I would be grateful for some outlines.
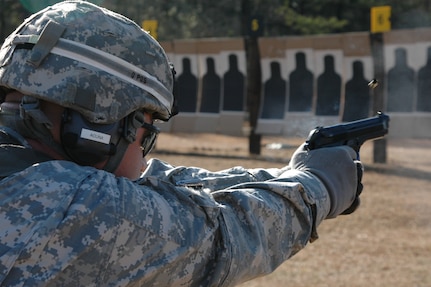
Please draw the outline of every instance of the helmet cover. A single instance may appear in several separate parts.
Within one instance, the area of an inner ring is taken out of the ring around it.
[[[20,91],[25,94],[75,110],[84,116],[90,123],[108,124],[116,122],[137,110],[145,110],[153,114],[154,119],[168,120],[173,114],[174,97],[172,93],[173,87],[173,74],[165,52],[158,42],[131,20],[119,14],[85,1],[64,1],[44,9],[26,19],[6,40],[0,50],[0,86]]]

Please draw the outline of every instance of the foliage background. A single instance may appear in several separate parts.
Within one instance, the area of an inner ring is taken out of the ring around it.
[[[262,17],[264,24],[263,36],[303,35],[329,33],[337,33],[369,30],[370,8],[374,6],[390,5],[392,9],[392,29],[399,29],[431,26],[431,0],[392,0],[388,1],[380,0],[243,0],[239,1],[223,0],[179,0],[175,1],[163,0],[154,1],[142,0],[104,0],[100,5],[118,12],[140,23],[144,20],[157,20],[159,40],[163,41],[177,39],[211,37],[237,37],[242,36],[241,19],[243,5],[246,1],[252,8],[251,15],[258,15]],[[1,42],[20,23],[30,14],[18,0],[0,0],[0,38]],[[30,1],[42,1],[40,0],[26,0]]]

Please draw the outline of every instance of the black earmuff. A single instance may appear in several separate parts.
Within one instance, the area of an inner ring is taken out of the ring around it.
[[[114,155],[117,152],[116,147],[122,135],[122,127],[120,122],[109,124],[95,124],[88,121],[79,113],[70,109],[65,109],[62,117],[61,134],[61,141],[63,148],[69,157],[75,162],[81,165],[93,165],[103,161]]]

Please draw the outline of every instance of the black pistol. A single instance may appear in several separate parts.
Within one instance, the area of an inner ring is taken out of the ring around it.
[[[305,148],[311,150],[324,147],[347,145],[353,148],[358,154],[362,144],[366,141],[380,138],[384,136],[388,133],[389,125],[389,116],[379,111],[376,116],[350,122],[324,127],[318,127],[311,131],[305,143]]]

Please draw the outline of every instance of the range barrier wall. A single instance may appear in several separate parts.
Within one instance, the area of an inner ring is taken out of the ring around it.
[[[262,71],[262,95],[260,116],[257,132],[263,135],[306,136],[310,130],[317,126],[333,124],[372,116],[372,103],[373,91],[366,85],[373,77],[373,63],[368,32],[316,36],[264,38],[259,39]],[[246,92],[245,88],[246,74],[245,52],[242,39],[237,38],[182,40],[162,43],[177,72],[177,93],[180,106],[180,114],[167,123],[158,124],[163,130],[170,132],[189,132],[193,133],[210,132],[232,135],[243,135],[247,133]],[[390,137],[431,138],[431,29],[394,30],[384,34],[384,47],[385,79],[377,79],[384,82],[384,111],[391,116]]]

